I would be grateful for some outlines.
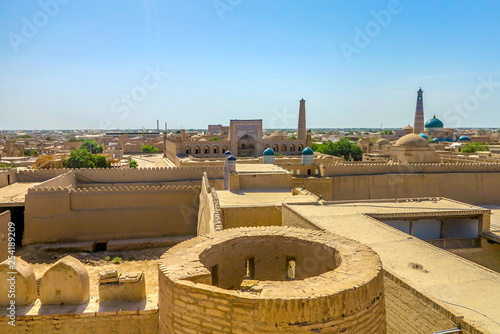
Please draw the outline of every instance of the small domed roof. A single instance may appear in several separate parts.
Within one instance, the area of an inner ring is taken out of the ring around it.
[[[444,126],[444,125],[439,119],[438,120],[434,114],[434,117],[429,120],[425,123],[425,128],[443,128]]]
[[[289,137],[281,130],[277,130],[268,138],[277,139],[286,139]]]
[[[198,141],[208,141],[204,138],[202,138]]]
[[[116,137],[111,141],[114,142],[119,142],[119,139],[120,138]]]
[[[275,154],[275,152],[270,148],[266,148],[268,149],[264,150],[263,155],[266,156],[274,156]]]
[[[408,147],[429,147],[429,143],[423,138],[419,135],[415,134],[412,133],[404,136],[398,140],[395,144],[395,146]]]
[[[310,147],[307,147],[302,151],[302,155],[313,155],[314,153],[314,152]]]
[[[421,133],[418,135],[427,140],[429,139],[427,135],[425,133]]]
[[[409,125],[408,125],[401,130],[413,130],[413,127]]]
[[[380,145],[378,146],[385,145],[389,145],[390,143],[388,139],[384,138],[380,138],[380,139],[376,141],[376,144]]]
[[[433,138],[434,143],[435,142],[439,142],[441,140],[438,138]]]
[[[231,154],[228,158],[228,161],[236,161],[236,157],[235,157],[232,155]]]
[[[181,134],[181,132],[182,131],[178,130],[177,129],[176,134]]]
[[[223,154],[226,156],[231,156],[232,154],[232,152],[231,151],[227,151]]]
[[[459,141],[470,141],[470,138],[467,136],[461,136],[459,139]]]

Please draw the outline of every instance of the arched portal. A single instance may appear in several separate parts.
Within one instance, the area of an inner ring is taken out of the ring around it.
[[[246,134],[238,140],[238,155],[241,157],[255,157],[255,142],[254,138],[247,134]]]

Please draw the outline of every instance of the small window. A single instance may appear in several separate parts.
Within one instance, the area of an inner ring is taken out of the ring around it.
[[[94,244],[93,251],[96,252],[103,252],[107,250],[107,242],[97,242]]]
[[[218,265],[216,265],[212,267],[211,270],[212,285],[217,286],[218,286],[218,279],[219,281],[218,274]]]
[[[308,170],[307,174],[310,175],[311,175],[311,169],[308,169]]]
[[[209,149],[207,148],[205,148],[204,151],[205,154],[208,154],[209,153]]]
[[[292,280],[296,278],[296,262],[294,257],[287,257],[286,261],[287,279]]]
[[[248,279],[254,279],[255,275],[255,268],[254,263],[254,259],[253,257],[246,260],[246,267],[245,278]]]

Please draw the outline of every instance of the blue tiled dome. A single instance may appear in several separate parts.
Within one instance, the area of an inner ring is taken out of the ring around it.
[[[268,149],[264,150],[263,155],[266,156],[274,156],[275,154],[275,152],[270,148],[266,148]]]
[[[438,120],[434,114],[434,117],[429,120],[425,123],[425,128],[443,128],[444,126],[444,125],[439,119]]]
[[[418,135],[427,140],[430,138],[426,135],[427,134],[422,133],[421,133]]]
[[[314,154],[313,150],[309,147],[305,148],[302,152],[302,155],[312,155]]]

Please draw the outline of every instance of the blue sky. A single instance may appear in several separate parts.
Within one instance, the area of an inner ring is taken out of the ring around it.
[[[179,0],[175,1],[131,0],[97,1],[55,0],[30,1],[5,0],[0,3],[0,129],[111,128],[155,128],[157,119],[173,128],[205,128],[209,124],[228,124],[230,119],[263,119],[266,128],[292,128],[297,126],[299,99],[307,99],[307,127],[402,127],[413,122],[417,89],[423,88],[426,119],[435,114],[449,127],[499,127],[500,87],[500,19],[500,1],[433,0],[347,1],[281,0]]]

